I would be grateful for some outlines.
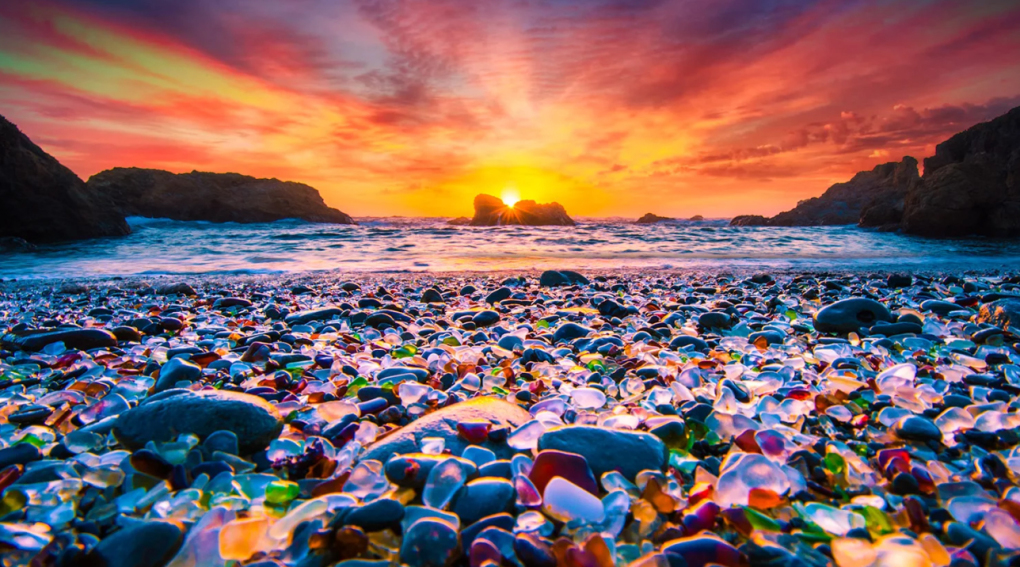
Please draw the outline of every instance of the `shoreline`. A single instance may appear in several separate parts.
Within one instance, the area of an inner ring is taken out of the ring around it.
[[[124,287],[128,289],[180,282],[194,282],[202,284],[263,283],[323,283],[364,280],[423,281],[439,281],[457,279],[503,279],[513,277],[538,278],[547,269],[524,269],[419,271],[347,271],[332,269],[269,273],[221,274],[217,273],[111,275],[41,278],[0,278],[0,289],[62,286],[71,284],[90,285],[101,287]],[[942,268],[938,269],[890,269],[865,267],[801,268],[778,268],[771,265],[755,268],[748,267],[726,268],[703,267],[681,268],[636,268],[598,269],[568,268],[590,277],[620,278],[633,277],[649,277],[672,278],[680,277],[745,278],[759,274],[786,277],[804,276],[827,277],[853,276],[882,277],[899,274],[930,278],[937,278],[958,275],[979,278],[1007,277],[1020,274],[1020,267],[982,268],[962,271]]]

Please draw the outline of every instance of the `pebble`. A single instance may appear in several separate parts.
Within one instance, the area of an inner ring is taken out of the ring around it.
[[[184,358],[177,357],[168,361],[160,370],[160,375],[154,387],[154,392],[159,392],[173,388],[180,382],[192,382],[196,380],[201,376],[202,370],[200,366]]]

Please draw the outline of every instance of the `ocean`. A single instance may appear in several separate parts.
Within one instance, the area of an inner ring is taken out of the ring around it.
[[[157,274],[265,274],[316,271],[365,272],[434,272],[548,269],[740,269],[941,271],[1015,269],[1020,266],[1020,250],[1015,241],[990,239],[928,239],[847,227],[730,227],[725,219],[637,226],[631,219],[581,219],[576,227],[463,227],[446,225],[446,218],[362,218],[357,226],[314,224],[291,220],[260,224],[185,222],[130,217],[133,235],[39,246],[38,250],[0,255],[0,277],[23,279],[123,276]]]

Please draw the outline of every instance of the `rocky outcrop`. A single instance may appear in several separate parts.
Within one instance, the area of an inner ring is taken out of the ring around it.
[[[130,233],[130,229],[122,216],[71,171],[36,145],[12,123],[0,116],[0,237],[19,238],[29,242],[42,242],[124,235]]]
[[[1020,106],[991,121],[977,125],[950,138],[936,147],[935,155],[924,160],[925,172],[922,181],[907,194],[905,201],[902,228],[906,232],[926,236],[960,236],[974,234],[993,236],[1020,236]]]
[[[472,219],[465,217],[459,217],[448,220],[446,224],[452,226],[470,226]]]
[[[675,219],[668,217],[664,217],[656,215],[652,213],[647,213],[636,221],[636,224],[655,224],[657,223],[674,221]]]
[[[695,215],[691,217],[687,220],[694,222],[704,221],[705,219],[703,215]]]
[[[328,207],[317,190],[305,184],[269,179],[261,179],[234,173],[211,173],[194,171],[190,173],[176,174],[162,170],[131,168],[116,168],[98,173],[88,180],[88,186],[94,191],[110,199],[122,215],[190,221],[253,223],[268,222],[291,218],[320,223],[356,224],[350,216],[336,209]]]
[[[903,202],[909,188],[919,180],[917,160],[906,155],[902,161],[881,164],[869,171],[859,172],[847,182],[834,184],[820,196],[801,201],[794,209],[783,212],[763,222],[753,217],[745,217],[744,223],[736,226],[823,226],[856,224],[862,219],[862,212],[867,212],[869,226],[898,222],[903,209]]]
[[[572,226],[576,224],[567,214],[563,206],[557,203],[539,204],[532,200],[519,201],[511,207],[498,198],[487,194],[480,194],[474,198],[475,215],[471,221],[471,226],[491,226],[514,225],[537,226]]]
[[[730,223],[730,226],[767,226],[769,222],[769,219],[761,215],[740,215],[733,218]]]

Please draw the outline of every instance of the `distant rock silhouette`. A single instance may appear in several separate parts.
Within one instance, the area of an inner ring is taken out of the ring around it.
[[[901,162],[891,162],[879,165],[869,171],[859,172],[847,182],[834,184],[820,196],[800,201],[794,209],[783,212],[771,218],[767,218],[750,215],[733,219],[732,226],[820,226],[858,224],[862,217],[862,211],[869,210],[869,226],[898,222],[903,209],[903,202],[909,187],[919,181],[917,162],[913,157],[905,156]]]
[[[706,219],[701,215],[695,215],[690,218],[687,220],[694,222],[702,221]]]
[[[29,242],[42,242],[79,239],[130,234],[130,229],[123,216],[110,206],[109,202],[93,191],[76,175],[36,145],[12,123],[0,115],[0,237],[11,237]],[[14,240],[7,240],[4,249],[25,248]]]
[[[539,204],[532,200],[519,201],[511,207],[507,205],[499,198],[485,194],[480,194],[475,197],[474,202],[475,215],[471,222],[471,226],[490,226],[513,225],[540,226],[554,225],[565,226],[572,226],[576,224],[567,214],[564,208],[559,203]]]
[[[234,173],[211,173],[194,171],[190,173],[176,174],[162,170],[131,168],[115,168],[97,174],[88,180],[88,186],[96,192],[110,199],[123,215],[190,221],[257,223],[292,218],[319,223],[356,224],[350,216],[336,209],[328,207],[317,190],[305,184],[269,179],[261,179]]]
[[[664,217],[651,213],[647,213],[636,221],[636,224],[657,224],[655,223],[674,221],[675,219],[668,217]]]
[[[935,155],[924,160],[925,172],[921,183],[911,189],[905,199],[902,228],[906,232],[926,236],[959,236],[973,234],[993,236],[1020,236],[1020,106],[1007,113],[988,122],[976,125],[937,145]]]
[[[447,225],[456,226],[467,226],[471,224],[472,219],[465,217],[458,217],[447,221]]]
[[[740,215],[732,219],[729,226],[767,226],[769,222],[769,219],[761,215]]]

